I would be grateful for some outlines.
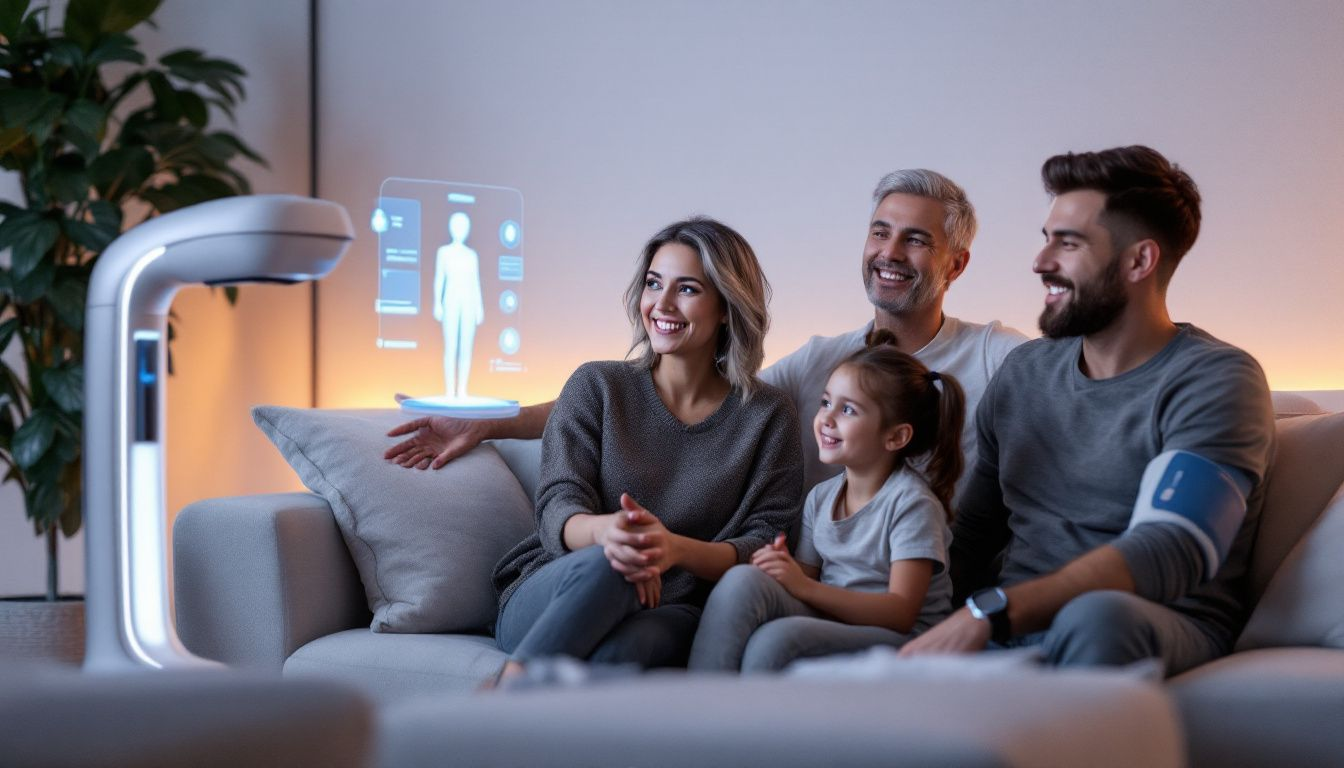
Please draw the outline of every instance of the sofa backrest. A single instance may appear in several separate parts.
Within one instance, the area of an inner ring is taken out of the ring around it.
[[[1279,446],[1276,459],[1267,482],[1265,504],[1252,558],[1250,581],[1253,603],[1259,599],[1269,580],[1292,548],[1313,523],[1331,497],[1344,481],[1344,413],[1327,413],[1311,398],[1292,392],[1273,392],[1273,405],[1277,421]],[[491,441],[529,497],[535,500],[541,452],[541,440],[504,439]]]
[[[535,503],[541,453],[541,439],[501,439],[490,441],[517,479],[528,497]]]

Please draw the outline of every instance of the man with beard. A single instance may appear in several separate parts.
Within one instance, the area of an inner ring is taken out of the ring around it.
[[[965,322],[942,314],[945,292],[967,267],[977,226],[975,213],[963,190],[944,175],[925,169],[905,169],[883,176],[873,194],[873,211],[861,262],[864,287],[876,313],[873,321],[849,333],[833,337],[816,337],[760,373],[762,380],[787,392],[800,414],[799,430],[804,453],[805,491],[843,469],[821,463],[811,426],[828,376],[840,361],[864,346],[866,334],[875,327],[893,331],[901,350],[913,354],[932,370],[951,373],[965,390],[968,413],[972,411],[1004,357],[1027,337],[994,321],[986,325]],[[405,423],[388,434],[411,436],[387,451],[384,457],[407,467],[438,468],[489,438],[539,438],[553,403],[529,406],[514,420],[469,421],[430,416]],[[973,419],[966,419],[962,443],[967,468],[974,466],[976,439]]]
[[[980,402],[977,418],[982,450],[954,522],[953,579],[967,605],[902,649],[904,655],[1037,645],[1047,661],[1058,664],[1121,664],[1157,657],[1172,675],[1227,653],[1245,618],[1245,604],[1237,583],[1245,573],[1273,448],[1273,417],[1265,377],[1253,357],[1189,324],[1171,322],[1165,293],[1178,262],[1197,239],[1200,196],[1190,176],[1151,148],[1136,146],[1052,157],[1042,167],[1043,182],[1053,201],[1043,232],[1047,242],[1032,266],[1047,288],[1039,338],[1012,352]]]

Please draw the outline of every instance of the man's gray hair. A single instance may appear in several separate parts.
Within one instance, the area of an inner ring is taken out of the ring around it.
[[[907,194],[936,200],[942,203],[946,212],[944,227],[950,250],[957,252],[969,250],[977,230],[977,223],[974,209],[961,187],[940,173],[926,169],[904,169],[889,173],[880,180],[873,194],[873,212],[887,195],[895,193]]]

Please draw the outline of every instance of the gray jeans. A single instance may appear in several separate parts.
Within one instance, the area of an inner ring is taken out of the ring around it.
[[[1064,666],[1124,665],[1150,658],[1160,659],[1168,676],[1175,675],[1230,652],[1231,638],[1220,639],[1191,617],[1126,592],[1114,591],[1095,591],[1086,593],[1072,600],[1061,609],[1047,631],[1022,638],[1012,645],[1039,645],[1048,663]]]
[[[860,651],[876,646],[900,647],[911,636],[880,627],[850,625],[828,619],[790,594],[771,577],[753,565],[738,565],[728,571],[711,593],[692,647],[689,667],[694,670],[740,670],[744,672],[763,672],[780,670],[796,659]]]
[[[698,605],[666,605],[646,610],[639,605],[635,587],[612,569],[600,547],[591,546],[567,554],[543,566],[520,585],[501,610],[496,624],[496,643],[516,661],[561,655],[599,663],[635,663],[643,667],[684,666],[700,615]]]

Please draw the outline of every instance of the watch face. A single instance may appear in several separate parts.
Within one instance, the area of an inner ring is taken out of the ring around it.
[[[979,610],[986,615],[998,613],[1006,609],[1007,605],[1006,595],[1002,589],[996,587],[981,590],[973,594],[972,599]]]

